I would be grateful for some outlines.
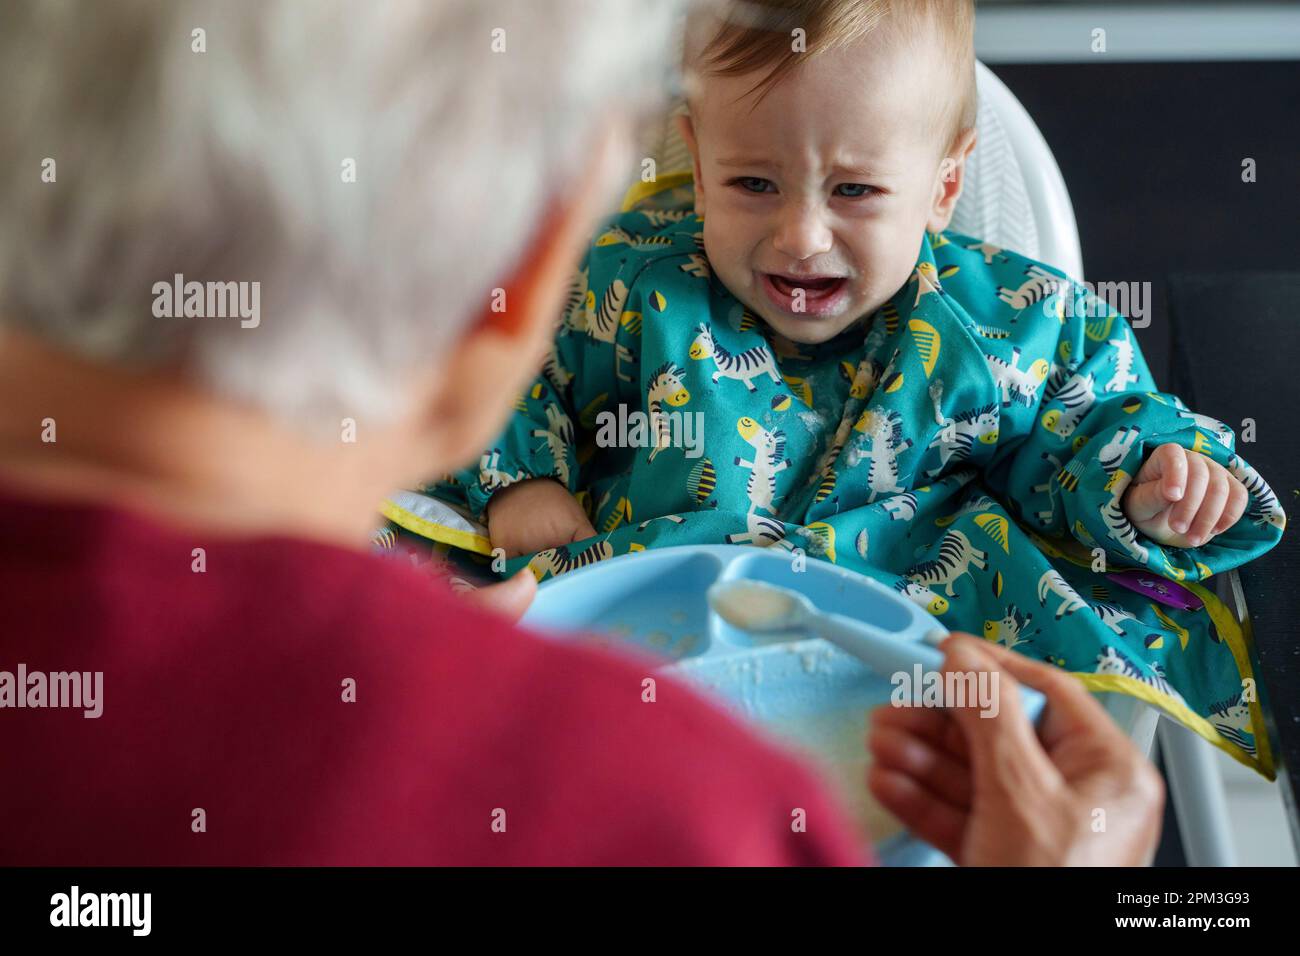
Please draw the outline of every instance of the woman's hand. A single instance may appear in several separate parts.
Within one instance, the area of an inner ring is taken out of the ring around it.
[[[998,712],[995,717],[981,717],[977,700],[962,708],[882,707],[873,712],[868,744],[875,761],[867,776],[870,790],[882,804],[912,831],[962,865],[1146,865],[1152,860],[1159,835],[1165,793],[1159,774],[1076,679],[1062,671],[967,635],[953,635],[945,643],[944,673],[997,673]],[[1041,691],[1048,698],[1038,734],[1021,709],[1018,681]]]
[[[517,622],[530,606],[537,592],[537,580],[529,569],[525,568],[503,582],[477,587],[465,583],[459,588],[453,582],[453,589],[460,593],[468,600],[513,622]]]
[[[518,482],[496,492],[489,501],[486,511],[490,539],[493,547],[503,549],[508,558],[562,545],[594,536],[596,532],[577,500],[558,482],[548,477]]]

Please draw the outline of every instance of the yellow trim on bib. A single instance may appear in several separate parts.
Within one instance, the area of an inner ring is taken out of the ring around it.
[[[639,182],[630,187],[624,196],[621,212],[632,212],[638,204],[647,198],[658,193],[687,184],[693,181],[693,173],[688,171],[665,174],[649,182]]]
[[[1217,632],[1230,649],[1237,664],[1240,678],[1253,680],[1256,690],[1253,700],[1248,702],[1251,718],[1251,727],[1255,742],[1259,769],[1270,780],[1275,779],[1276,771],[1266,724],[1259,699],[1258,684],[1250,661],[1249,642],[1241,624],[1229,608],[1212,592],[1201,584],[1185,580],[1182,585],[1203,601]]]
[[[467,551],[488,556],[492,555],[492,545],[487,537],[468,531],[450,528],[420,517],[386,499],[380,509],[381,513],[392,522],[405,529],[430,540],[451,545]]]
[[[1270,780],[1275,780],[1276,772],[1258,695],[1248,703],[1256,746],[1256,756],[1252,756],[1239,746],[1226,738],[1205,718],[1191,711],[1185,704],[1138,679],[1122,675],[1071,672],[1088,690],[1125,693],[1159,708],[1210,743],[1223,750],[1240,763],[1257,771]],[[1218,634],[1231,650],[1241,676],[1254,679],[1244,633],[1233,615],[1218,597],[1202,586],[1193,582],[1180,582],[1203,601]]]

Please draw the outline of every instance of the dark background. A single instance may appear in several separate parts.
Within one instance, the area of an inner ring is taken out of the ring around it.
[[[1109,63],[1101,64],[993,65],[992,70],[1007,84],[1035,120],[1056,157],[1069,190],[1079,226],[1086,281],[1151,281],[1155,305],[1150,326],[1135,333],[1161,387],[1168,387],[1171,354],[1166,277],[1172,273],[1300,270],[1300,62]],[[1242,183],[1242,160],[1256,159],[1256,183]],[[1233,335],[1233,315],[1223,315],[1223,334]],[[1292,358],[1297,354],[1293,338],[1285,343]]]
[[[1300,510],[1300,456],[1296,432],[1300,395],[1297,337],[1300,282],[1300,62],[1109,63],[1104,64],[994,65],[993,69],[1029,110],[1055,155],[1069,189],[1080,232],[1085,280],[1152,282],[1151,326],[1135,332],[1160,387],[1179,394],[1197,411],[1223,420],[1239,431],[1243,417],[1257,419],[1256,444],[1242,446],[1243,455],[1266,478],[1293,519]],[[1300,793],[1300,616],[1300,538],[1291,530],[1274,551],[1241,569],[1280,776],[1289,776],[1290,794]],[[1156,865],[1186,863],[1171,802]],[[1254,158],[1256,182],[1242,182],[1242,161]]]

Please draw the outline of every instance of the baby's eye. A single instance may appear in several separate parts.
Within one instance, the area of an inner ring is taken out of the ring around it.
[[[766,179],[758,177],[739,177],[731,181],[730,185],[735,185],[749,192],[756,193],[763,193],[774,192],[775,188],[773,183]]]
[[[862,198],[873,194],[879,191],[874,187],[866,184],[856,183],[843,183],[836,187],[834,191],[835,195],[847,198]]]

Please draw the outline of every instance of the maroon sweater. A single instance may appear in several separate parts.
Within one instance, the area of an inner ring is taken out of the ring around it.
[[[88,719],[77,709],[0,706],[0,865],[821,864],[865,863],[849,826],[808,772],[687,689],[661,676],[653,704],[641,701],[646,663],[539,639],[465,603],[412,568],[342,549],[290,538],[230,539],[205,532],[176,530],[116,509],[31,501],[0,492],[0,671],[13,675],[9,690],[33,695],[33,673],[102,671],[102,716]],[[806,813],[806,832],[792,831],[795,808]],[[206,571],[194,571],[194,548],[205,548]],[[15,687],[20,663],[28,673],[27,687]],[[355,702],[345,701],[347,680],[355,681]]]

